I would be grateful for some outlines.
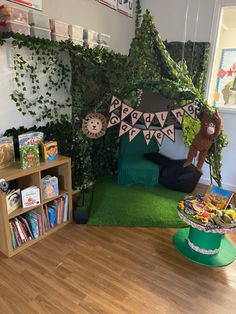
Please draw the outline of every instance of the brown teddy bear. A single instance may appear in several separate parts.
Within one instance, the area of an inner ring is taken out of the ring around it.
[[[216,112],[212,118],[208,113],[204,112],[203,117],[201,121],[201,126],[200,130],[195,137],[190,147],[187,159],[185,163],[184,162],[184,167],[185,167],[191,164],[193,159],[197,154],[199,150],[199,154],[197,167],[200,172],[203,170],[201,170],[208,152],[208,151],[212,145],[215,138],[217,138],[220,134],[221,130],[222,120],[220,116],[219,115],[218,111],[214,111]]]

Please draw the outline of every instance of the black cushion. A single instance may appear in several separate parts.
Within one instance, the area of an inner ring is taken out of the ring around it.
[[[194,165],[190,165],[186,167],[182,167],[186,159],[182,160],[174,160],[167,157],[158,153],[152,152],[154,153],[143,154],[143,157],[149,160],[158,164],[161,168],[160,176],[159,179],[159,183],[173,190],[180,191],[188,193],[192,192],[196,186],[201,176],[201,174],[198,170]]]

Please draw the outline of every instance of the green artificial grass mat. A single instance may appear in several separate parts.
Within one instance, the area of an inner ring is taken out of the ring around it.
[[[103,226],[115,226],[138,227],[184,227],[187,225],[178,217],[177,210],[178,201],[182,199],[185,195],[185,193],[170,190],[160,185],[155,187],[133,186],[126,187],[117,184],[117,177],[110,177],[98,180],[95,185],[88,224],[90,225]]]

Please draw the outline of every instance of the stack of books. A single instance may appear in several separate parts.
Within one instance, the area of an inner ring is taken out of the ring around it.
[[[61,224],[69,220],[69,199],[68,194],[64,194],[66,195],[57,199],[50,203],[44,205],[43,216],[44,225],[45,231],[55,228],[56,226]]]
[[[38,213],[34,211],[30,212],[12,219],[9,223],[10,224],[10,228],[12,244],[13,249],[15,249],[20,246],[29,241],[37,238],[43,234],[43,229],[42,216]]]

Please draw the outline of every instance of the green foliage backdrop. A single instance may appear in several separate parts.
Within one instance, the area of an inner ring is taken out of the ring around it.
[[[89,49],[85,47],[75,46],[71,42],[55,43],[50,41],[15,35],[15,43],[19,46],[25,46],[30,49],[44,49],[46,54],[50,53],[50,49],[69,52],[71,64],[72,76],[71,94],[72,98],[72,121],[68,121],[57,118],[45,127],[39,128],[46,133],[46,138],[58,140],[60,152],[72,157],[73,175],[73,187],[86,186],[99,176],[114,171],[116,167],[117,139],[118,129],[114,128],[108,129],[106,136],[96,140],[89,139],[81,131],[82,121],[89,112],[100,112],[108,117],[108,110],[112,95],[126,100],[134,108],[138,102],[138,89],[148,89],[174,100],[175,106],[181,106],[190,101],[196,100],[202,107],[213,113],[214,109],[206,103],[202,95],[204,88],[204,79],[207,66],[208,50],[209,44],[186,43],[184,54],[186,61],[181,58],[183,54],[183,43],[166,43],[172,56],[178,63],[173,60],[168,52],[155,27],[149,11],[144,14],[140,27],[136,28],[135,37],[131,44],[129,55],[125,56],[101,48]],[[228,143],[223,131],[216,144],[207,155],[212,167],[212,174],[218,184],[221,184],[221,154],[223,147]],[[183,126],[183,134],[187,145],[189,145],[199,128],[199,120],[194,121],[186,116]],[[25,129],[12,130],[6,132],[7,135],[26,132]],[[139,19],[135,25],[139,26]],[[193,80],[198,89],[194,86]],[[36,108],[39,104],[35,104]]]

